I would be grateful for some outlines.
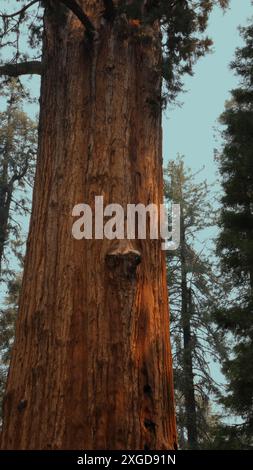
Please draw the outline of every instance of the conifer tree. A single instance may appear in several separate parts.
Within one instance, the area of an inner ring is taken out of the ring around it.
[[[214,400],[219,389],[211,372],[211,365],[225,354],[222,337],[218,332],[212,316],[213,311],[217,305],[217,299],[222,291],[219,280],[215,273],[215,262],[210,255],[212,247],[207,247],[199,241],[202,231],[214,226],[216,213],[213,207],[213,196],[210,188],[206,182],[196,182],[196,175],[186,168],[183,157],[179,157],[174,161],[169,162],[165,175],[165,195],[168,201],[180,204],[181,210],[181,240],[179,248],[174,251],[168,251],[167,259],[168,267],[168,280],[171,316],[171,329],[174,358],[175,389],[177,402],[177,413],[179,440],[181,448],[195,449],[204,447],[212,438],[211,417],[214,412]]]
[[[241,80],[239,86],[231,92],[231,99],[226,104],[226,108],[221,117],[221,122],[224,126],[224,146],[219,159],[219,168],[222,179],[223,195],[221,201],[222,207],[220,221],[220,233],[217,246],[217,252],[221,259],[221,266],[225,276],[231,276],[233,289],[230,299],[229,307],[220,309],[217,314],[217,322],[227,334],[228,342],[232,343],[230,359],[224,362],[224,372],[228,381],[226,394],[222,401],[230,415],[229,425],[221,430],[220,437],[224,447],[229,446],[230,441],[234,443],[236,439],[240,443],[242,448],[252,448],[253,444],[253,323],[252,319],[253,307],[253,27],[252,23],[247,27],[240,29],[245,45],[237,50],[231,66]],[[233,416],[240,416],[240,421],[233,426]],[[234,341],[230,340],[233,333]]]
[[[8,282],[8,293],[4,303],[1,307],[0,312],[0,422],[2,417],[2,404],[6,383],[10,359],[11,351],[14,339],[16,318],[17,318],[18,304],[19,295],[21,284],[21,275],[16,275],[16,277],[12,279]]]

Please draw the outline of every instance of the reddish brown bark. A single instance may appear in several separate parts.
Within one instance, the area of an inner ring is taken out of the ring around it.
[[[118,203],[125,207],[127,203],[161,203],[163,194],[161,143],[161,114],[149,105],[160,94],[160,41],[157,27],[148,31],[145,45],[127,26],[124,35],[122,23],[100,25],[99,41],[92,46],[85,42],[83,25],[69,13],[64,24],[48,13],[45,18],[44,59],[46,66],[42,79],[39,151],[32,215],[16,336],[5,400],[2,449],[174,449],[176,444],[171,357],[168,328],[168,311],[165,263],[160,241],[136,240],[126,246],[123,242],[104,240],[75,240],[71,235],[73,220],[71,213],[75,204],[84,202],[94,206],[94,195],[103,195],[105,204]],[[133,250],[139,250],[142,259],[137,259]],[[112,252],[116,249],[123,253],[117,255]]]

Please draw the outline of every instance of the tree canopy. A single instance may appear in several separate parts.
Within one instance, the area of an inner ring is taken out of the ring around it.
[[[162,100],[163,104],[169,99],[174,99],[183,86],[183,74],[193,74],[193,65],[197,59],[205,54],[211,48],[212,40],[205,35],[209,16],[214,6],[218,5],[226,9],[230,0],[134,0],[130,2],[105,0],[101,2],[100,19],[114,23],[119,18],[124,18],[129,27],[127,32],[134,35],[137,41],[149,41],[149,27],[157,23],[161,25],[162,58],[161,69],[156,71],[164,78],[166,92]],[[85,36],[90,42],[101,33],[101,21],[93,24],[93,19],[89,17],[76,0],[58,0],[53,2],[49,0],[16,1],[17,11],[5,12],[1,14],[1,25],[0,46],[3,55],[1,60],[0,73],[5,76],[17,76],[25,74],[41,74],[44,65],[41,61],[41,41],[43,29],[43,9],[48,9],[55,15],[58,24],[64,21],[69,10],[83,23]]]

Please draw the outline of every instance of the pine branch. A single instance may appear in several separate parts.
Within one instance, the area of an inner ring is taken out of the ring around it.
[[[0,66],[0,76],[6,75],[10,77],[17,77],[21,75],[35,75],[33,74],[41,75],[42,73],[42,63],[39,61],[28,61],[30,62],[25,62],[13,64],[7,64]]]

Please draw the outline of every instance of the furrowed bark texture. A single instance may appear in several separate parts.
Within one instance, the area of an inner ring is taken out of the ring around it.
[[[103,240],[75,240],[71,234],[73,219],[71,215],[74,204],[86,202],[94,208],[94,196],[104,195],[104,204],[119,203],[125,208],[127,203],[162,203],[163,190],[161,144],[161,115],[149,105],[160,92],[160,42],[157,28],[148,30],[145,45],[125,22],[126,32],[118,18],[113,26],[108,23],[100,24],[96,14],[98,2],[80,2],[99,30],[99,39],[90,44],[85,38],[83,25],[70,13],[55,17],[52,11],[45,12],[44,61],[47,65],[42,78],[38,165],[34,192],[33,207],[16,336],[4,406],[2,449],[174,449],[176,444],[171,355],[169,343],[168,308],[164,254],[161,250],[160,241],[135,240],[131,242]]]

